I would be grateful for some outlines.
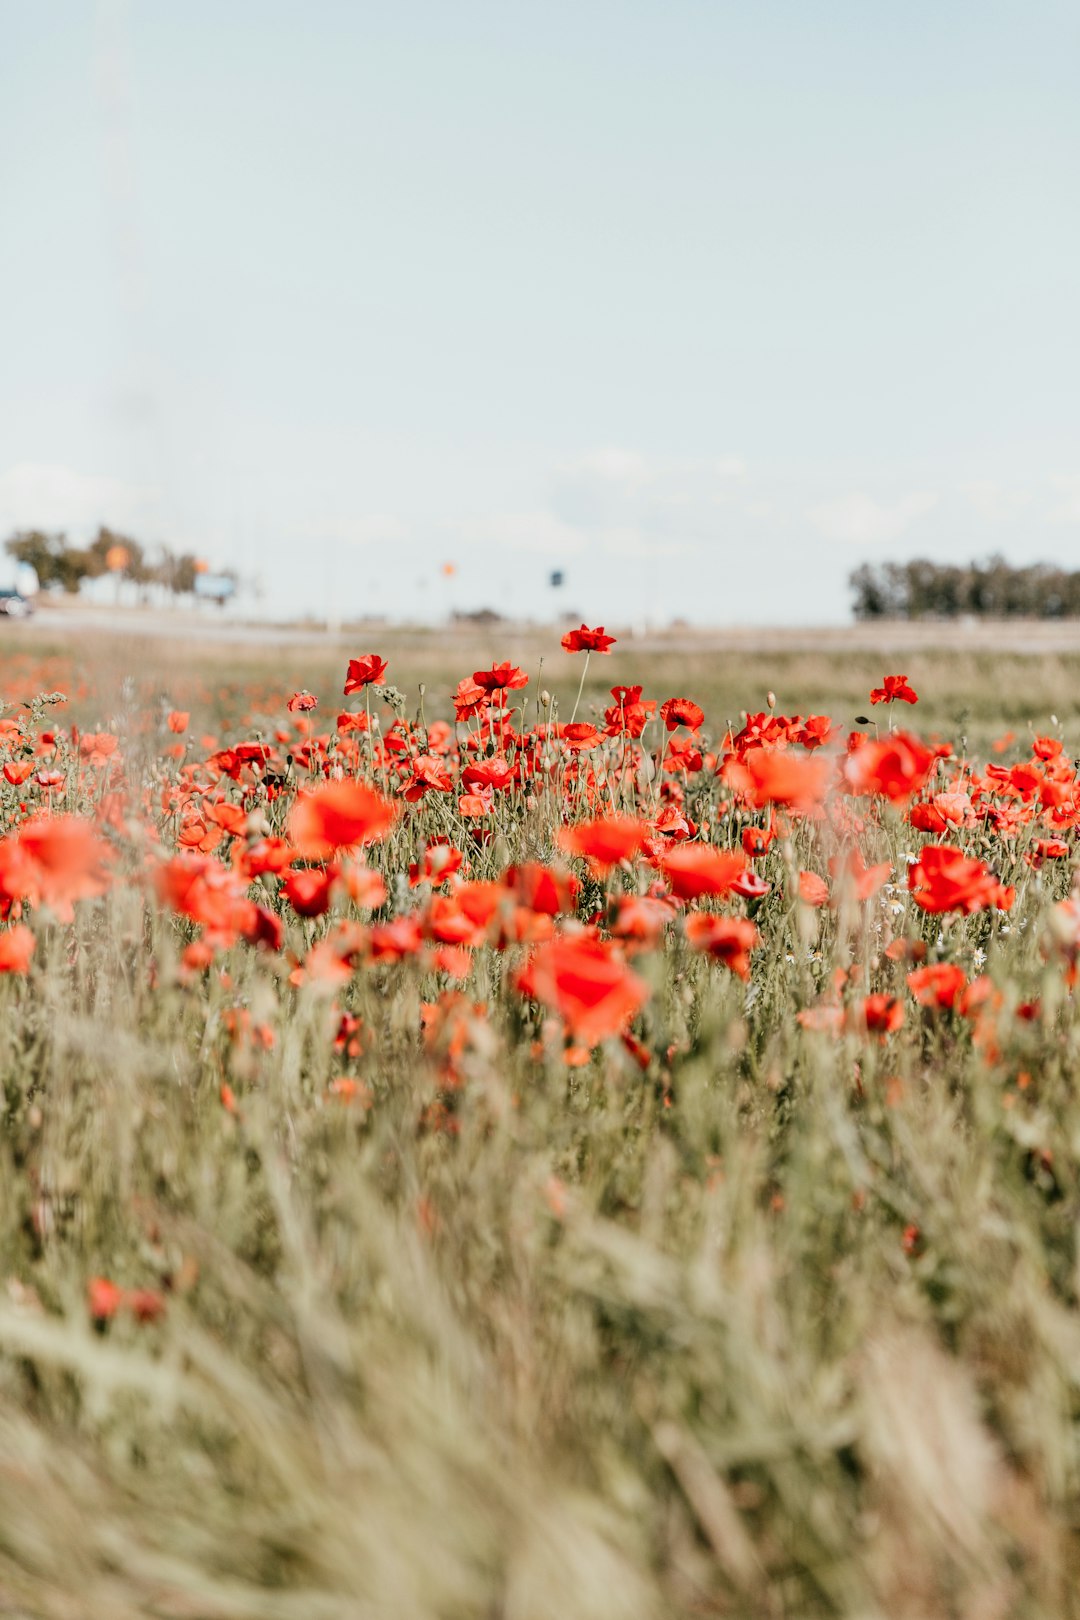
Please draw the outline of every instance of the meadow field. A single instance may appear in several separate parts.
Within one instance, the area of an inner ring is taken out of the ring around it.
[[[0,630],[0,1177],[0,1613],[63,1620],[665,1620],[669,1617],[1052,1620],[1080,1613],[1080,901],[1073,893],[1080,815],[1080,631],[883,625],[824,633],[629,633],[462,626],[255,637],[79,624],[46,615]]]
[[[299,625],[279,629],[223,623],[214,616],[90,611],[61,606],[27,622],[3,625],[0,639],[0,691],[16,700],[30,695],[38,675],[63,677],[72,710],[94,716],[169,693],[204,720],[232,722],[250,710],[274,714],[298,684],[319,695],[325,708],[338,700],[342,662],[357,645],[378,646],[390,664],[390,676],[416,712],[422,694],[431,716],[452,717],[451,694],[465,671],[507,658],[530,673],[532,714],[540,689],[550,690],[567,713],[578,689],[581,661],[560,648],[559,632],[539,626],[453,624],[435,629],[362,622],[333,632]],[[619,652],[590,662],[582,700],[585,707],[607,706],[615,681],[640,683],[650,692],[691,690],[706,710],[711,728],[738,722],[741,712],[763,708],[769,690],[789,712],[829,712],[845,726],[866,709],[867,695],[885,664],[908,671],[920,695],[919,728],[966,735],[984,749],[1005,730],[1025,731],[1057,720],[1080,725],[1080,626],[1071,621],[977,621],[961,624],[882,622],[819,629],[747,628],[711,631],[685,627],[634,633],[614,626]]]

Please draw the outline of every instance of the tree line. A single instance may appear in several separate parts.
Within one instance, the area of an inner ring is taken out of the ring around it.
[[[176,553],[165,547],[158,547],[152,558],[137,540],[102,526],[91,543],[81,546],[70,543],[65,534],[34,530],[18,531],[5,542],[5,549],[17,562],[33,567],[42,590],[58,589],[75,595],[85,580],[99,578],[107,574],[143,587],[158,586],[178,595],[194,592],[196,578],[207,566],[191,553]]]
[[[1042,562],[1014,567],[997,555],[988,560],[961,565],[945,564],[919,559],[904,563],[864,564],[850,575],[849,584],[854,596],[854,611],[856,619],[897,618],[901,619],[979,617],[994,618],[1017,617],[1040,618],[1080,617],[1080,573]]]

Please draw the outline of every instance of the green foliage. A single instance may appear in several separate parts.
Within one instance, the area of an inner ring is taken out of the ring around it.
[[[175,595],[193,592],[198,560],[189,553],[177,555],[165,547],[159,548],[158,560],[150,562],[140,542],[102,526],[93,541],[86,547],[72,546],[63,533],[47,533],[37,530],[17,532],[5,542],[5,550],[18,561],[33,568],[43,589],[58,589],[76,595],[84,580],[100,577],[109,571],[107,557],[112,548],[121,546],[128,556],[123,568],[115,570],[118,576],[139,585],[162,585]]]
[[[64,534],[49,534],[34,530],[18,533],[7,541],[5,548],[19,563],[26,564],[33,568],[43,589],[58,588],[75,595],[89,570],[86,554],[68,545]]]
[[[1046,563],[1012,566],[1000,557],[958,566],[921,559],[903,563],[863,564],[851,574],[849,583],[854,595],[854,611],[857,619],[890,618],[954,618],[966,616],[993,618],[1069,618],[1080,616],[1080,571],[1070,571]]]

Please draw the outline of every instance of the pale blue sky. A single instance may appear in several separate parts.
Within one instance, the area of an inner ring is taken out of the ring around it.
[[[907,555],[1045,557],[1080,565],[1080,10],[1073,0],[881,4],[868,0],[527,0],[289,0],[0,0],[0,307],[5,313],[0,392],[0,525],[122,526],[262,576],[265,609],[434,615],[450,604],[550,614],[549,569],[566,570],[563,605],[596,620],[827,621],[847,615],[846,574],[861,560]]]

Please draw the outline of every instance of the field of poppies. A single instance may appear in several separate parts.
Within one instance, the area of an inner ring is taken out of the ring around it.
[[[1080,1614],[1080,898],[1074,896],[1080,790],[1072,706],[1025,721],[1006,682],[975,725],[941,726],[954,697],[897,672],[854,686],[850,660],[829,670],[843,713],[796,712],[769,692],[710,710],[710,679],[643,690],[621,639],[583,624],[551,647],[559,682],[497,654],[417,691],[377,652],[342,657],[335,686],[246,682],[127,677],[107,693],[75,659],[14,649],[0,663],[0,1075],[0,1613],[78,1619],[335,1620],[361,1616],[440,1620],[624,1620],[703,1615],[991,1620]]]

